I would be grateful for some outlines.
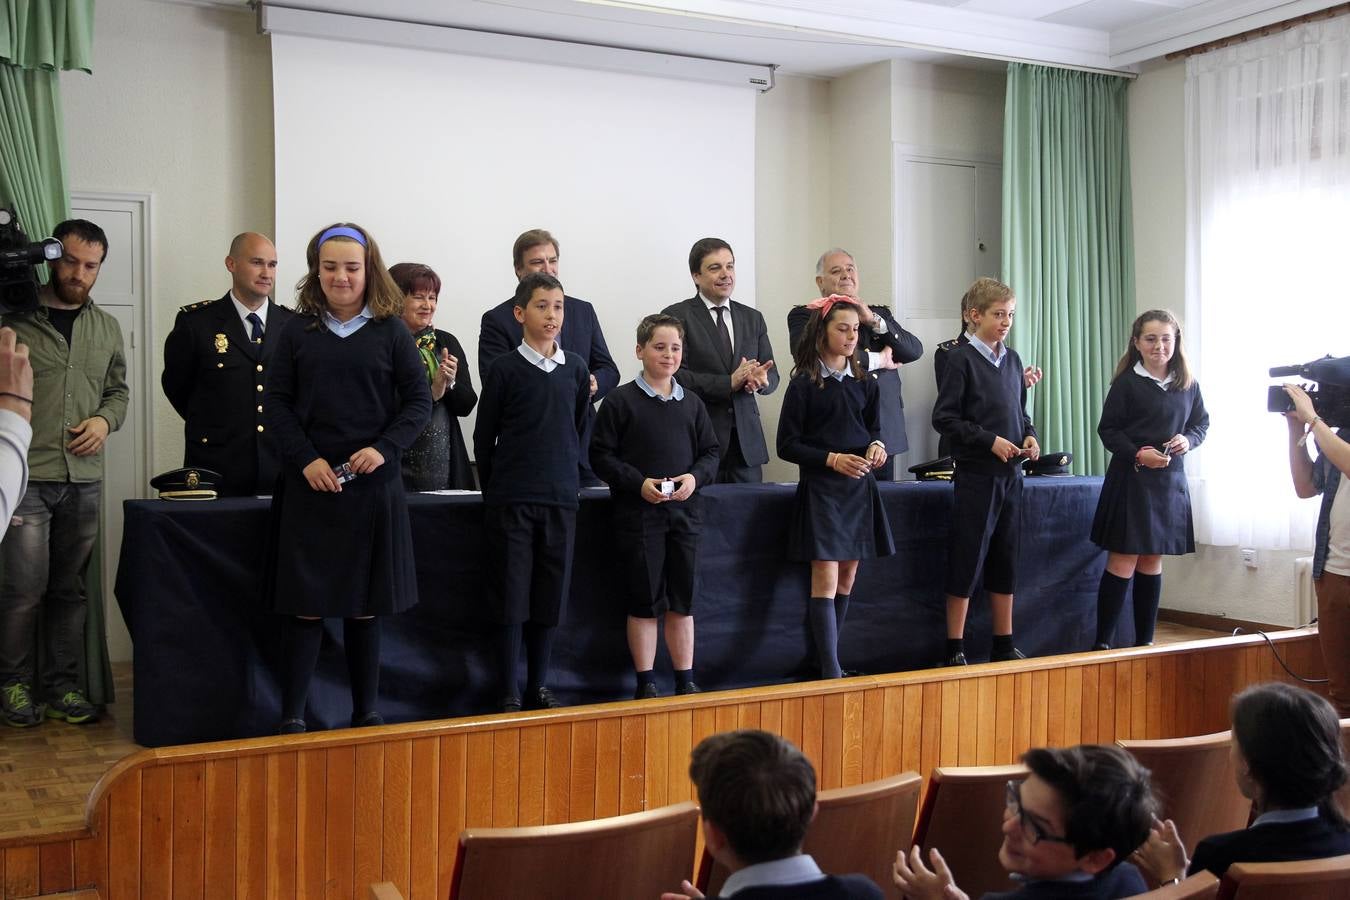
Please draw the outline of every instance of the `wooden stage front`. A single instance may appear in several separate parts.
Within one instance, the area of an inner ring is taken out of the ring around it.
[[[527,713],[142,750],[118,762],[93,789],[85,827],[0,838],[0,898],[24,898],[92,887],[106,900],[145,898],[362,898],[368,884],[388,879],[414,900],[447,897],[458,833],[466,826],[537,824],[583,820],[651,808],[692,798],[687,772],[688,752],[702,737],[721,730],[753,726],[780,733],[800,746],[816,766],[821,789],[856,784],[911,769],[927,775],[935,765],[1011,764],[1029,746],[1181,736],[1224,730],[1231,693],[1253,682],[1289,679],[1261,636],[1241,636],[1145,648],[933,670]],[[1272,642],[1294,671],[1311,678],[1323,674],[1315,628],[1272,634]]]

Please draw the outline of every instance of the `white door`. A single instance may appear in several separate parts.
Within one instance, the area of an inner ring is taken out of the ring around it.
[[[904,366],[902,371],[909,452],[896,461],[902,478],[907,467],[936,457],[937,437],[931,426],[931,412],[937,393],[932,362],[935,345],[958,336],[960,299],[974,278],[985,275],[999,277],[1001,266],[1001,168],[995,161],[958,159],[898,145],[895,158],[896,308],[901,324],[924,342],[925,354],[918,362]]]
[[[122,329],[130,395],[127,419],[106,443],[101,553],[102,565],[102,590],[110,659],[116,662],[131,659],[131,640],[116,603],[113,589],[122,537],[123,500],[148,497],[148,461],[152,453],[151,410],[155,382],[151,349],[153,343],[149,328],[149,252],[150,198],[149,194],[111,194],[91,192],[71,192],[72,217],[88,219],[101,227],[108,235],[109,249],[91,296],[99,306],[117,319]]]

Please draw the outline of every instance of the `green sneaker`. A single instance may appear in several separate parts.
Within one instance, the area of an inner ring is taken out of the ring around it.
[[[59,700],[48,705],[45,713],[46,717],[63,720],[70,724],[85,724],[97,721],[98,717],[98,711],[79,690],[73,690],[64,694]]]
[[[41,708],[32,701],[31,687],[27,684],[15,681],[0,688],[0,716],[6,725],[19,728],[32,727],[42,723],[43,717]]]

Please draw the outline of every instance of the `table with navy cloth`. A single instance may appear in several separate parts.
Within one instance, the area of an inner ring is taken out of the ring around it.
[[[140,745],[157,746],[271,734],[279,721],[282,619],[264,609],[260,599],[270,501],[250,498],[195,502],[127,501],[116,595],[134,643],[134,737]],[[714,485],[703,489],[705,513],[696,608],[696,681],[706,690],[746,687],[808,678],[812,655],[807,620],[809,568],[783,559],[795,485]],[[390,723],[497,711],[489,625],[481,613],[488,601],[481,499],[478,495],[409,495],[420,603],[410,611],[383,619],[380,709]],[[839,645],[842,666],[873,674],[934,666],[943,655],[944,619],[943,581],[952,497],[948,482],[899,482],[880,485],[895,539],[896,556],[863,562]],[[1084,650],[1093,643],[1097,588],[1105,556],[1087,538],[1102,479],[1093,477],[1027,478],[1021,522],[1022,539],[1015,613],[1017,645],[1030,656]],[[578,519],[571,593],[554,644],[551,687],[569,705],[630,698],[635,683],[625,637],[625,603],[613,550],[608,492],[583,490]],[[310,729],[346,727],[351,711],[339,621],[330,619],[309,702]],[[967,655],[973,662],[989,658],[989,603],[977,594],[967,626]],[[670,664],[663,648],[656,671],[663,695],[671,692]],[[1116,642],[1130,642],[1133,625],[1125,615]]]

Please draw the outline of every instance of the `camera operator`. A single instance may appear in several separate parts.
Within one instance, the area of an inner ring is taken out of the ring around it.
[[[32,436],[31,417],[33,390],[33,376],[27,346],[17,343],[15,330],[0,326],[0,538],[7,529],[13,512],[26,490],[28,477],[27,455]]]
[[[1350,493],[1350,470],[1350,444],[1340,437],[1316,411],[1311,398],[1302,387],[1287,383],[1284,388],[1295,408],[1285,415],[1288,421],[1290,467],[1296,494],[1302,499],[1322,494],[1313,561],[1313,575],[1318,606],[1319,635],[1328,677],[1330,697],[1340,717],[1350,716],[1350,501],[1340,495]],[[1311,459],[1307,447],[1308,438],[1314,439],[1319,451],[1316,461]]]

